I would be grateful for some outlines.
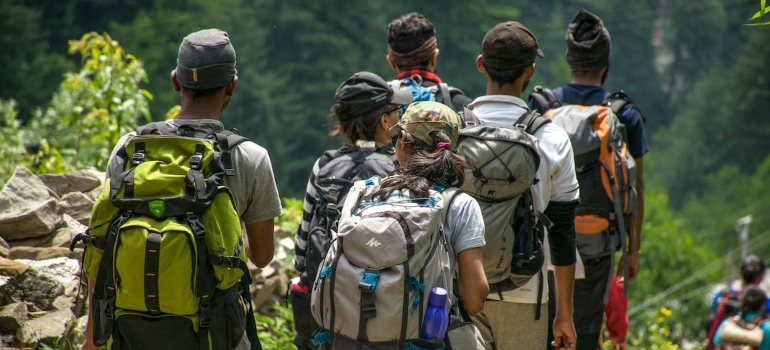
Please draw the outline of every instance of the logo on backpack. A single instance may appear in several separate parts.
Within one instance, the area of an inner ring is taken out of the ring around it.
[[[149,207],[150,211],[156,218],[160,218],[162,217],[164,212],[165,212],[165,202],[162,200],[155,200],[150,202],[149,203]]]
[[[339,232],[322,263],[315,283],[312,288],[311,303],[312,314],[321,329],[313,339],[315,345],[328,344],[333,348],[405,349],[419,341],[420,329],[428,304],[428,292],[436,286],[452,291],[452,279],[449,253],[443,230],[447,209],[457,189],[433,188],[427,198],[413,198],[407,189],[392,193],[385,199],[371,197],[379,188],[379,177],[355,183],[344,205],[339,222]],[[447,299],[447,310],[453,304],[454,296]]]
[[[372,238],[365,244],[372,247],[377,247],[381,245],[381,243],[374,238]]]
[[[456,151],[465,157],[467,162],[465,181],[460,188],[479,202],[484,220],[486,245],[482,248],[483,264],[492,293],[519,288],[529,282],[532,277],[540,272],[544,263],[543,242],[544,236],[543,225],[550,224],[544,215],[536,211],[532,200],[531,187],[535,182],[540,160],[540,154],[536,138],[530,134],[549,121],[534,113],[526,113],[512,126],[480,125],[471,111],[466,111],[466,116],[472,116],[475,120],[466,124],[472,125],[461,130]]]
[[[221,131],[204,140],[170,134],[164,121],[141,127],[118,151],[114,159],[117,165],[95,203],[87,232],[74,237],[71,248],[79,241],[86,243],[83,265],[85,276],[96,281],[93,293],[94,343],[99,346],[110,344],[123,348],[180,348],[213,349],[235,348],[242,339],[250,306],[247,284],[251,282],[246,263],[240,222],[231,193],[222,180],[233,171],[228,150],[247,139],[232,132]],[[155,333],[160,329],[171,336],[160,339],[125,335]]]

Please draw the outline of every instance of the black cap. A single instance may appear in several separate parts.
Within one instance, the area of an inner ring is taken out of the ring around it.
[[[410,104],[413,100],[412,94],[406,90],[395,89],[379,76],[370,72],[363,71],[353,75],[340,85],[336,91],[335,98],[335,103],[341,103],[350,106],[350,116],[357,116],[381,108],[390,104],[405,105]]]
[[[485,65],[493,69],[508,70],[524,67],[533,64],[536,56],[544,57],[537,40],[532,32],[519,22],[509,21],[498,24],[486,33],[482,43],[482,58]]]
[[[567,44],[566,59],[569,65],[573,71],[588,71],[599,70],[609,65],[609,60],[611,48],[611,39],[609,34],[600,17],[584,9],[580,9],[569,24],[567,30],[565,39]]]

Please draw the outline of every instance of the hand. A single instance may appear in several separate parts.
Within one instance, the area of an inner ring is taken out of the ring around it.
[[[623,267],[627,258],[629,263],[628,269],[629,269],[628,283],[633,282],[636,278],[639,272],[640,266],[639,258],[639,254],[635,252],[628,252],[621,258],[619,266],[618,264],[617,276],[623,276]]]
[[[575,350],[577,336],[572,317],[561,317],[557,315],[553,324],[553,329],[554,341],[550,344],[558,350]]]
[[[626,348],[626,343],[624,342],[616,342],[613,338],[612,343],[612,349],[615,350],[625,350]]]

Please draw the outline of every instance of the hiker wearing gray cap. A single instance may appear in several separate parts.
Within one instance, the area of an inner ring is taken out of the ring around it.
[[[488,31],[482,42],[482,54],[476,58],[476,68],[486,76],[486,95],[476,98],[468,107],[465,118],[497,132],[526,132],[526,138],[536,137],[539,151],[539,166],[535,166],[533,183],[529,188],[532,206],[519,207],[520,197],[515,197],[509,211],[513,219],[520,209],[529,210],[537,219],[537,224],[517,226],[513,237],[525,236],[532,226],[547,228],[538,230],[540,236],[545,229],[545,236],[536,240],[543,243],[540,253],[524,261],[540,261],[525,272],[512,256],[521,253],[506,242],[515,241],[503,235],[511,224],[494,219],[500,214],[491,210],[487,212],[486,207],[493,208],[494,203],[481,205],[486,225],[486,234],[488,250],[484,251],[484,265],[491,288],[484,309],[474,319],[486,341],[488,349],[575,349],[575,331],[572,319],[572,291],[574,279],[575,253],[574,209],[577,203],[579,193],[570,141],[565,131],[529,109],[520,96],[534,75],[536,57],[544,57],[535,35],[521,23],[510,21],[498,24]],[[557,296],[558,316],[553,323],[553,333],[556,339],[550,346],[546,347],[549,325],[545,312],[548,293],[545,281],[546,265],[544,261],[549,255],[557,274],[556,292]],[[516,169],[530,163],[526,157],[513,158],[502,161],[501,157],[493,161],[499,167],[507,166],[508,172],[502,174],[515,174]],[[504,271],[500,272],[500,261],[508,261]],[[485,171],[483,165],[473,173]],[[486,174],[494,174],[491,168]],[[506,251],[505,256],[497,251]],[[548,220],[541,218],[544,213]],[[548,221],[553,224],[548,229]],[[463,141],[457,146],[463,147]],[[481,153],[483,149],[473,152]]]
[[[587,227],[577,227],[578,252],[585,268],[584,274],[578,271],[580,278],[575,281],[574,299],[581,301],[575,305],[574,319],[578,336],[577,350],[595,350],[601,348],[600,341],[604,311],[612,275],[626,271],[627,277],[625,284],[627,291],[639,272],[639,257],[644,208],[643,156],[648,152],[644,129],[644,119],[639,109],[623,91],[611,93],[602,88],[609,72],[612,41],[609,32],[600,17],[585,9],[580,9],[569,23],[566,32],[566,60],[571,69],[571,80],[569,84],[552,90],[536,87],[530,96],[529,105],[543,113],[574,105],[580,105],[588,107],[607,106],[625,128],[627,150],[633,160],[625,163],[635,163],[635,185],[629,184],[625,193],[636,192],[636,200],[629,200],[629,206],[636,208],[630,213],[615,214],[617,208],[611,208],[612,201],[605,201],[609,209],[599,208],[609,215],[610,229],[597,230]],[[581,202],[577,216],[592,215],[587,210],[596,210],[593,200],[603,189],[590,190],[583,180],[591,170],[587,169],[578,176],[581,183]],[[613,269],[616,250],[624,255],[617,272]],[[621,251],[624,239],[628,240],[626,252]],[[574,121],[576,114],[568,114]],[[595,237],[606,237],[601,241]]]
[[[136,210],[125,223],[135,218],[132,228],[116,224],[119,244],[115,245],[115,271],[129,274],[114,277],[115,285],[107,284],[107,299],[99,299],[102,268],[97,275],[84,265],[91,291],[86,341],[81,349],[97,349],[95,343],[111,349],[261,349],[248,294],[249,275],[246,258],[258,267],[265,267],[274,256],[274,218],[281,215],[282,209],[268,153],[264,148],[229,130],[225,130],[219,118],[235,92],[238,81],[235,51],[226,32],[216,29],[206,29],[189,34],[181,41],[175,67],[170,74],[172,88],[180,94],[181,110],[172,119],[148,124],[121,138],[112,153],[106,175],[114,186],[123,186],[112,198],[122,195],[141,204],[145,194],[181,188],[181,193],[156,198],[148,204],[155,220],[149,220]],[[122,252],[134,252],[133,247],[139,246],[141,257],[136,259]],[[168,188],[161,186],[140,186],[153,180],[169,184]],[[146,227],[165,226],[157,233]],[[138,236],[140,244],[125,243]],[[146,226],[136,226],[139,221],[147,222]],[[185,237],[189,230],[194,236]],[[138,270],[137,278],[130,278]]]
[[[406,106],[412,102],[412,96],[405,90],[394,89],[378,75],[365,71],[354,74],[341,83],[335,93],[334,102],[330,110],[332,125],[330,136],[341,136],[344,143],[339,149],[325,151],[312,167],[304,198],[302,219],[296,233],[294,265],[300,275],[292,281],[290,295],[297,334],[293,343],[300,349],[313,349],[312,338],[318,328],[310,312],[310,290],[316,277],[318,268],[329,247],[332,238],[330,230],[336,219],[350,189],[355,181],[367,179],[376,175],[385,177],[395,169],[395,150],[391,144],[391,135],[389,128],[397,124]]]

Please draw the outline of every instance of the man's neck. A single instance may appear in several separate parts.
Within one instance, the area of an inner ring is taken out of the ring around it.
[[[586,74],[572,74],[570,83],[572,84],[592,86],[597,86],[601,87],[602,85],[601,76],[598,77],[594,75]]]
[[[222,109],[220,104],[210,100],[195,100],[189,99],[187,100],[183,99],[181,105],[180,112],[173,118],[178,119],[208,119],[219,120]]]
[[[495,82],[488,79],[487,84],[486,91],[486,95],[506,95],[521,98],[522,92],[522,88],[521,84],[506,84],[501,86]]]

